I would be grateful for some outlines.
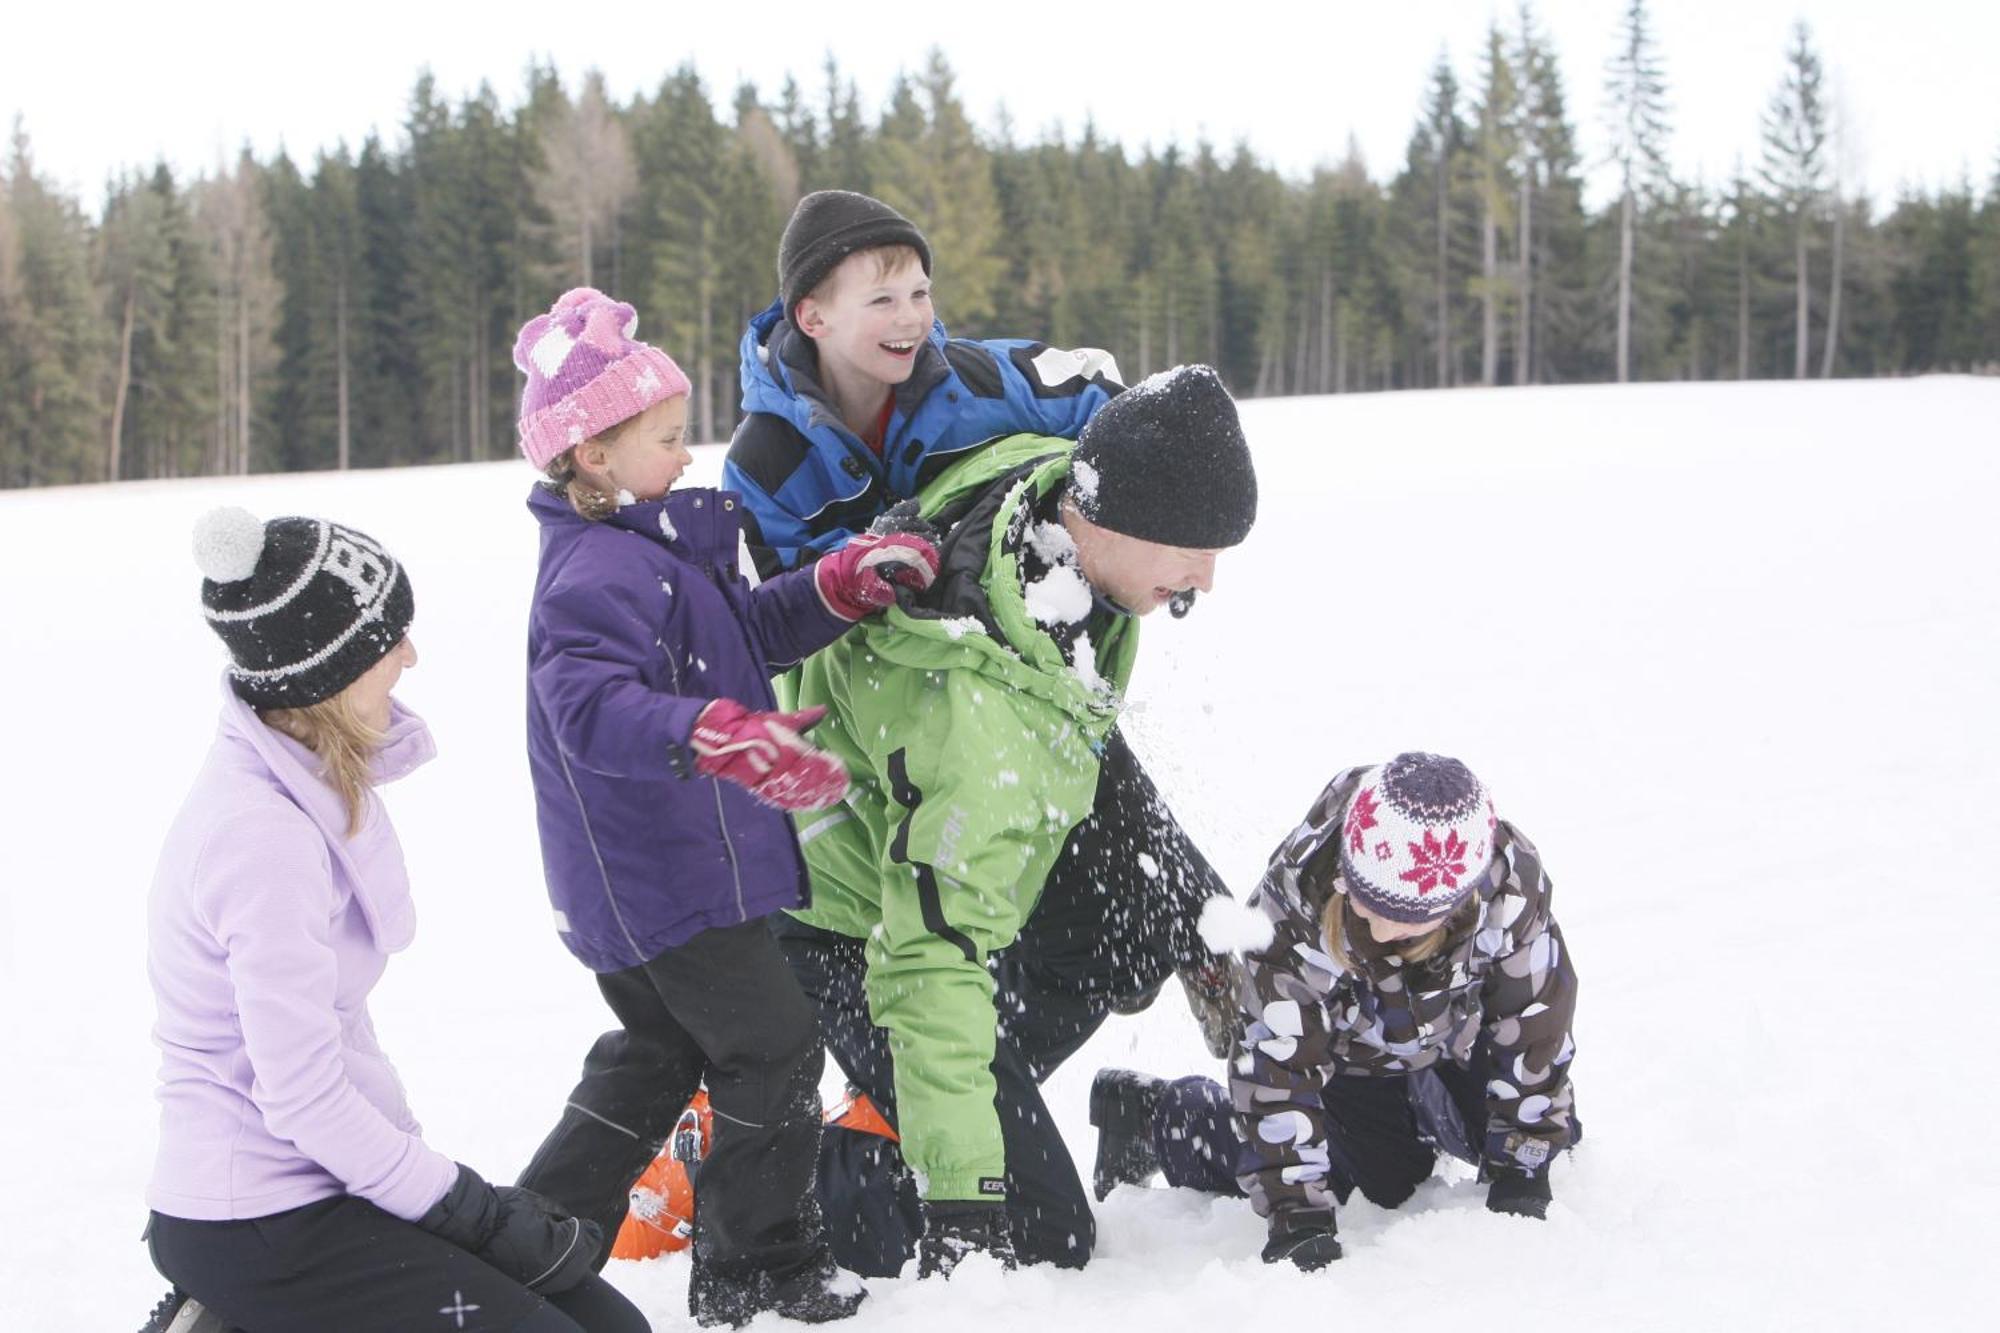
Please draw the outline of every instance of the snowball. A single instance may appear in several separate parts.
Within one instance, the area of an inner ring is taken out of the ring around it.
[[[1038,623],[1051,626],[1073,624],[1085,620],[1092,610],[1093,602],[1090,588],[1078,570],[1072,565],[1058,564],[1043,577],[1030,584],[1025,590],[1025,600],[1028,611]]]
[[[1259,950],[1269,947],[1274,936],[1274,924],[1261,911],[1229,898],[1211,897],[1203,909],[1198,922],[1198,932],[1206,945],[1215,953],[1228,953]]]
[[[255,572],[264,544],[264,524],[242,507],[229,506],[212,509],[198,521],[193,534],[193,552],[197,564],[207,578],[218,583],[229,583],[249,578]]]
[[[658,524],[663,537],[670,542],[678,540],[678,533],[667,512],[663,506],[658,517]]]
[[[637,503],[635,495],[627,489],[621,488],[616,492],[616,503],[621,507],[633,505]]]

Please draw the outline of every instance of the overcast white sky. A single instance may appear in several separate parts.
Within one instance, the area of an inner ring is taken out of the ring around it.
[[[816,94],[824,55],[831,50],[873,113],[899,69],[917,70],[932,44],[945,50],[974,119],[990,130],[1003,101],[1023,138],[1058,124],[1073,136],[1087,116],[1130,148],[1205,135],[1225,148],[1240,137],[1290,175],[1338,158],[1352,132],[1379,180],[1399,163],[1435,57],[1444,48],[1470,90],[1487,25],[1496,15],[1512,26],[1514,0],[1323,0],[1316,4],[1117,4],[1027,0],[863,6],[778,0],[624,3],[494,0],[464,7],[357,0],[336,4],[149,3],[24,0],[0,23],[0,117],[24,116],[38,166],[95,207],[110,174],[163,157],[185,173],[204,170],[248,140],[262,158],[282,144],[299,158],[377,127],[394,141],[417,70],[427,64],[454,99],[490,79],[504,104],[516,104],[530,57],[551,58],[571,86],[591,66],[602,70],[617,98],[655,89],[664,73],[691,58],[723,108],[741,78],[773,95],[788,71]],[[1672,157],[1678,170],[1716,180],[1757,155],[1758,117],[1779,77],[1791,22],[1805,16],[1856,125],[1859,173],[1879,197],[1905,187],[1991,181],[2000,157],[2000,0],[1651,0],[1674,103]],[[1541,26],[1554,37],[1586,156],[1602,154],[1598,103],[1623,0],[1536,0]]]

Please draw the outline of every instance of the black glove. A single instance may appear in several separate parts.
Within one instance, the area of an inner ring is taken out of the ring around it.
[[[460,1163],[456,1180],[447,1192],[416,1224],[465,1250],[534,1291],[545,1294],[564,1292],[591,1274],[603,1246],[603,1230],[596,1222],[570,1217],[538,1193],[517,1187],[490,1185],[473,1170]]]
[[[935,526],[920,516],[920,503],[914,499],[906,499],[885,510],[872,521],[867,531],[871,534],[882,536],[901,534],[909,534],[921,537],[936,547],[941,540],[941,535]]]
[[[1532,1173],[1504,1170],[1497,1173],[1489,1187],[1486,1206],[1492,1212],[1544,1220],[1552,1195],[1546,1171]]]
[[[1266,1264],[1289,1262],[1304,1272],[1313,1272],[1325,1267],[1342,1257],[1342,1250],[1335,1234],[1333,1211],[1320,1209],[1297,1209],[1272,1216],[1269,1223],[1269,1239],[1260,1256]]]
[[[977,1252],[991,1254],[1008,1270],[1017,1267],[1004,1203],[956,1200],[925,1204],[926,1229],[919,1243],[919,1278],[947,1277],[966,1256]]]

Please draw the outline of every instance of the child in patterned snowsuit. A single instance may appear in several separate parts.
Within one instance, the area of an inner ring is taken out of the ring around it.
[[[1230,1172],[1270,1227],[1263,1259],[1316,1270],[1340,1256],[1334,1210],[1356,1190],[1381,1207],[1397,1207],[1431,1174],[1439,1149],[1479,1165],[1490,1210],[1540,1219],[1550,1201],[1549,1164],[1576,1136],[1569,1083],[1576,979],[1550,904],[1550,885],[1533,844],[1496,814],[1486,790],[1458,760],[1408,752],[1379,767],[1348,769],[1337,775],[1275,854],[1251,902],[1272,929],[1269,943],[1244,951],[1243,1031],[1231,1060],[1228,1100],[1210,1079],[1182,1079],[1170,1085],[1104,1070],[1093,1093],[1093,1119],[1110,1121],[1119,1101],[1147,1103],[1150,1141],[1104,1187],[1159,1164],[1170,1183],[1226,1188]]]

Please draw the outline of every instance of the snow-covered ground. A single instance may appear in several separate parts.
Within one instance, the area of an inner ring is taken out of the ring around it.
[[[1211,1329],[1281,1321],[1338,1327],[1825,1328],[1972,1326],[2000,1214],[1993,1038],[2000,794],[2000,380],[1475,391],[1249,403],[1244,410],[1264,493],[1258,526],[1187,621],[1148,621],[1129,727],[1165,791],[1240,894],[1334,770],[1419,747],[1464,757],[1545,853],[1582,983],[1575,1076],[1588,1145],[1559,1166],[1547,1225],[1486,1214],[1476,1185],[1437,1180],[1394,1215],[1357,1202],[1340,1219],[1348,1258],[1315,1277],[1264,1268],[1249,1205],[1157,1189],[1122,1189],[1102,1208],[1099,1258],[1081,1274],[970,1268],[949,1284],[874,1282],[868,1329]],[[0,696],[7,710],[0,808],[1,1328],[58,1331],[133,1328],[161,1288],[137,1240],[155,1127],[142,906],[157,845],[212,731],[221,648],[200,623],[188,532],[214,503],[339,517],[383,539],[414,571],[420,663],[401,693],[436,729],[443,758],[388,794],[412,867],[422,929],[376,993],[375,1020],[433,1143],[499,1179],[512,1175],[551,1122],[604,1013],[588,977],[556,943],[543,899],[522,741],[522,625],[535,554],[524,465],[146,484],[0,495]],[[1048,1087],[1075,1153],[1088,1162],[1085,1089],[1102,1063],[1173,1073],[1215,1069],[1173,989],[1146,1015],[1113,1021]],[[660,1329],[684,1327],[684,1260],[611,1266]],[[692,480],[713,482],[721,454],[707,449]]]

